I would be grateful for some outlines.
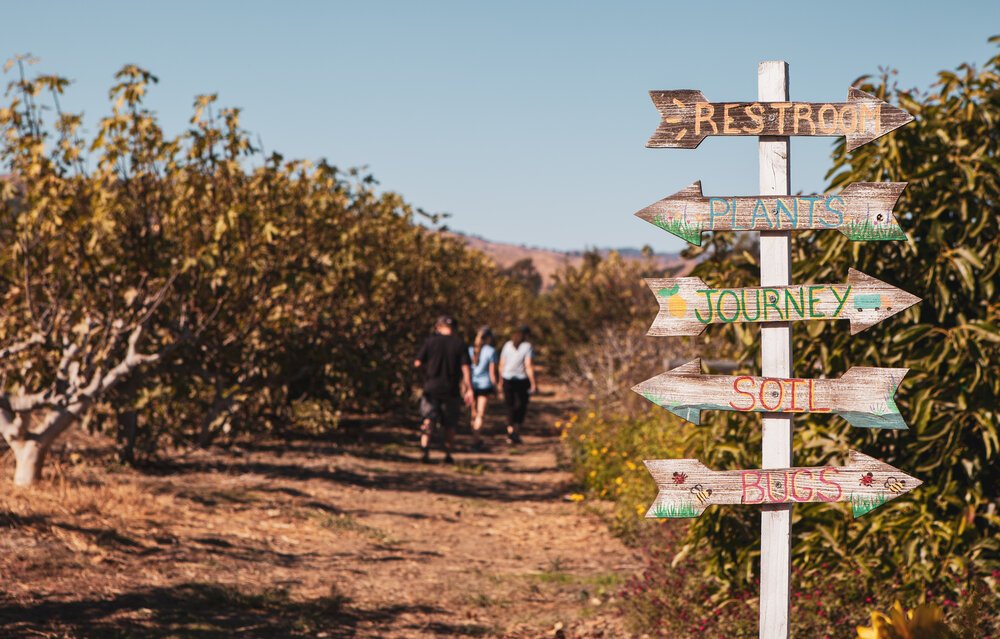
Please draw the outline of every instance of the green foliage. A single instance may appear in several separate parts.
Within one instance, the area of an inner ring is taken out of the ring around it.
[[[651,318],[650,307],[651,295],[642,278],[663,276],[663,272],[650,260],[627,260],[614,251],[605,257],[593,250],[584,254],[582,263],[578,266],[567,266],[558,273],[551,289],[544,294],[539,310],[539,323],[544,336],[548,364],[555,370],[561,371],[570,366],[575,355],[605,329],[620,331],[645,331]]]
[[[931,591],[961,590],[968,581],[996,570],[1000,541],[998,513],[1000,418],[996,399],[1000,394],[1000,306],[997,302],[1000,262],[997,203],[1000,199],[998,152],[1000,109],[1000,55],[990,60],[981,72],[965,64],[955,72],[942,72],[932,92],[901,91],[890,86],[887,77],[861,88],[902,105],[917,121],[849,154],[839,141],[830,175],[833,190],[858,181],[908,181],[896,210],[908,241],[853,243],[837,232],[805,232],[794,237],[793,276],[795,282],[839,282],[850,266],[923,297],[923,303],[858,335],[850,336],[845,325],[818,322],[796,325],[793,331],[796,374],[836,376],[854,365],[911,368],[895,399],[911,430],[883,432],[855,428],[832,415],[795,418],[795,464],[802,466],[842,463],[849,448],[859,449],[924,480],[923,487],[855,521],[845,507],[809,504],[795,507],[793,558],[805,583],[823,583],[829,573],[824,564],[845,575],[855,571],[873,585],[899,578],[901,595],[912,599]],[[709,509],[691,528],[689,542],[711,547],[708,570],[733,584],[752,577],[757,566],[758,514],[750,509]],[[721,469],[759,466],[760,430],[745,416],[714,414],[701,429],[692,429],[686,445],[710,467]],[[695,271],[707,281],[735,286],[756,281],[757,263],[752,253],[733,246],[731,235],[715,234],[707,260]],[[749,325],[724,328],[733,348],[747,362],[758,358],[757,330]]]
[[[139,426],[121,434],[126,446],[155,451],[164,441],[206,443],[221,435],[256,429],[285,427],[302,408],[296,400],[317,399],[332,420],[343,410],[386,410],[410,402],[413,381],[412,357],[438,313],[455,314],[466,333],[487,322],[502,332],[520,319],[513,315],[530,302],[531,294],[457,239],[417,223],[418,214],[398,194],[377,191],[373,177],[330,165],[261,155],[239,123],[240,110],[217,108],[215,95],[197,97],[188,131],[170,138],[142,101],[157,78],[139,67],[124,66],[110,92],[111,109],[89,141],[80,134],[81,117],[57,112],[56,122],[47,122],[43,101],[56,102],[67,81],[50,75],[28,79],[18,59],[19,77],[8,86],[8,102],[0,111],[0,160],[10,176],[0,182],[0,275],[6,284],[1,292],[0,345],[37,333],[45,336],[44,349],[22,354],[20,371],[7,371],[7,385],[31,389],[57,382],[58,353],[85,317],[110,326],[113,320],[147,324],[139,351],[167,354],[157,366],[137,371],[100,403],[90,425],[127,424],[131,413]]]
[[[684,451],[678,446],[684,425],[678,420],[657,409],[632,419],[617,416],[605,417],[592,411],[571,415],[566,421],[555,423],[561,433],[577,482],[586,489],[591,498],[613,500],[615,504],[612,526],[617,533],[630,540],[635,540],[640,530],[650,524],[643,517],[657,495],[656,487],[643,463],[644,459],[672,458],[682,456]]]

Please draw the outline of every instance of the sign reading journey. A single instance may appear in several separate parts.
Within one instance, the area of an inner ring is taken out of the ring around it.
[[[744,412],[836,413],[857,428],[908,429],[893,399],[897,389],[908,368],[852,367],[838,379],[810,379],[715,375],[702,375],[701,360],[697,359],[636,385],[632,390],[654,403],[697,425],[702,410],[720,410]]]
[[[635,215],[694,245],[700,245],[702,231],[736,231],[836,229],[853,241],[880,240],[906,240],[905,235],[892,211],[907,183],[853,183],[836,195],[762,196],[734,197],[704,197],[700,180],[686,188],[639,211]]]
[[[854,269],[849,269],[847,284],[817,284],[780,287],[728,288],[710,288],[698,277],[663,279],[649,278],[645,280],[656,296],[661,308],[647,334],[653,336],[699,335],[708,324],[742,322],[774,322],[847,319],[851,322],[851,334],[855,334],[919,302],[920,298]]]
[[[908,113],[852,86],[848,93],[848,101],[843,103],[767,102],[745,102],[711,103],[697,90],[650,91],[650,95],[661,116],[661,123],[645,146],[652,148],[696,148],[708,135],[738,136],[845,136],[848,152],[912,121],[913,117]]]
[[[919,486],[922,482],[881,461],[852,450],[849,454],[849,464],[845,466],[805,467],[796,468],[713,471],[695,459],[647,460],[645,464],[657,483],[660,492],[645,516],[659,518],[696,518],[711,504],[774,504],[812,502],[850,502],[854,516],[858,517]]]

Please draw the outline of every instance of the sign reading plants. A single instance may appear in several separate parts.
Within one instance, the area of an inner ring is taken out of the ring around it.
[[[768,504],[761,516],[760,637],[787,638],[790,583],[791,504],[809,502],[848,502],[856,518],[919,486],[922,482],[883,462],[851,449],[845,466],[799,467],[792,466],[792,415],[799,413],[833,413],[860,428],[907,430],[907,426],[895,402],[896,391],[908,368],[852,367],[838,377],[805,379],[792,376],[791,322],[847,319],[852,336],[920,302],[919,298],[851,267],[846,281],[792,285],[790,274],[792,233],[803,230],[836,230],[854,241],[895,241],[907,239],[893,210],[907,183],[853,183],[834,195],[791,195],[788,149],[789,136],[845,136],[848,152],[914,120],[910,114],[858,89],[850,87],[847,102],[809,103],[788,101],[787,64],[766,61],[759,66],[758,101],[715,103],[694,89],[649,92],[662,120],[646,146],[657,148],[696,148],[706,136],[759,136],[760,196],[704,196],[700,181],[637,212],[637,216],[694,245],[700,245],[704,231],[759,231],[761,286],[741,288],[726,286],[711,287],[698,277],[646,279],[660,307],[648,336],[700,335],[709,324],[760,323],[763,375],[704,375],[699,358],[636,385],[632,390],[686,420],[699,425],[703,409],[762,414],[762,469],[713,471],[695,459],[644,461],[660,490],[646,518],[697,518],[709,505]]]
[[[906,240],[905,236],[892,210],[907,183],[853,183],[837,195],[722,197],[704,197],[700,180],[688,187],[637,212],[637,216],[694,245],[700,245],[702,231],[750,231],[824,229],[837,230],[853,241],[888,240]]]

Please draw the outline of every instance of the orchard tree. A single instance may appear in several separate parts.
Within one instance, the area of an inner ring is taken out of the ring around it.
[[[198,96],[188,131],[168,137],[142,101],[157,78],[134,64],[121,68],[109,96],[113,105],[90,141],[81,137],[81,117],[59,110],[68,80],[55,76],[25,77],[23,58],[12,61],[18,76],[8,87],[8,104],[0,110],[0,160],[8,173],[0,184],[0,274],[5,284],[0,301],[0,430],[15,454],[17,483],[37,481],[46,452],[71,424],[85,419],[91,428],[116,431],[123,460],[155,454],[165,445],[207,445],[220,437],[293,427],[298,400],[324,402],[333,418],[342,410],[383,410],[408,403],[414,375],[408,362],[436,315],[446,311],[464,319],[466,331],[486,322],[501,330],[511,327],[531,302],[531,292],[502,274],[483,256],[437,230],[416,223],[418,214],[398,194],[377,191],[374,179],[355,170],[342,171],[327,162],[287,161],[277,153],[262,158],[239,123],[240,110],[217,108],[215,95]]]

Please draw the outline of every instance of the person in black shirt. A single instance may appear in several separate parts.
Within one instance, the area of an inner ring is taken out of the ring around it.
[[[427,338],[417,356],[414,365],[424,371],[425,379],[420,406],[422,421],[420,443],[422,451],[421,462],[429,462],[429,448],[431,436],[435,423],[441,423],[444,433],[445,463],[453,463],[452,452],[455,431],[461,410],[460,400],[464,399],[466,405],[471,405],[473,398],[470,367],[471,363],[467,346],[461,338],[454,334],[455,322],[450,316],[440,316],[435,325],[434,334]]]

